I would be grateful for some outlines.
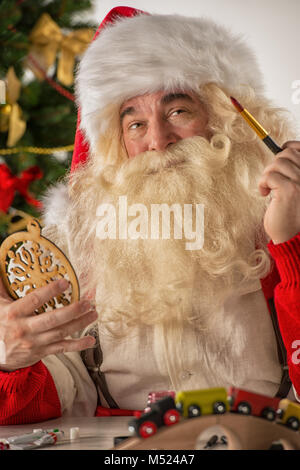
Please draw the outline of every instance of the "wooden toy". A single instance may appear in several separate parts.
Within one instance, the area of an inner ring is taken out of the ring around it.
[[[277,412],[278,420],[283,424],[294,430],[298,430],[300,426],[300,404],[293,402],[287,399],[280,400]]]
[[[144,413],[145,413],[151,410],[150,405],[158,401],[164,397],[167,396],[171,396],[174,400],[176,395],[175,391],[168,390],[168,391],[165,390],[163,391],[149,392],[147,400],[147,404],[145,410],[144,408]],[[141,412],[140,415],[142,414]]]
[[[201,390],[179,391],[175,394],[175,400],[167,391],[151,392],[151,404],[148,396],[149,411],[129,422],[129,431],[140,438],[150,437],[152,442],[149,448],[133,438],[126,441],[126,449],[213,449],[273,449],[277,448],[288,449],[300,449],[300,436],[297,432],[294,438],[290,433],[296,431],[300,428],[300,405],[287,399],[282,400],[235,387],[229,387],[228,391],[222,387]],[[169,448],[171,435],[165,428],[175,423],[179,423],[172,432],[173,446]],[[168,438],[165,442],[160,440],[159,446],[157,440],[152,440],[157,433],[162,438]],[[181,445],[174,446],[174,439],[183,439]],[[195,427],[187,424],[182,428],[183,424],[195,421],[199,424]],[[164,398],[156,400],[161,394],[165,394]],[[181,418],[173,412],[180,412]],[[263,440],[260,444],[258,440],[259,436]],[[192,438],[186,434],[192,432]],[[263,423],[269,423],[270,427],[264,425]],[[217,426],[224,426],[218,430]],[[253,431],[255,436],[250,435]],[[207,426],[212,427],[207,430]]]
[[[230,406],[231,411],[243,414],[251,414],[255,416],[262,417],[271,421],[275,421],[280,398],[270,397],[234,387],[230,387],[228,391]]]
[[[150,411],[141,415],[139,418],[135,418],[130,421],[128,427],[130,432],[135,433],[143,438],[147,438],[153,435],[157,432],[157,429],[163,426],[170,426],[177,423],[180,417],[180,414],[176,407],[174,400],[171,396],[166,396],[160,400],[150,405]]]
[[[185,418],[191,418],[208,414],[222,414],[229,410],[229,406],[227,394],[227,390],[225,388],[220,387],[216,388],[213,388],[201,390],[183,391],[177,392],[175,399],[176,407]]]
[[[65,278],[69,281],[70,286],[66,291],[52,299],[35,311],[40,313],[58,308],[79,300],[80,295],[79,290],[79,284],[74,270],[71,264],[65,255],[56,245],[46,238],[41,235],[41,228],[39,222],[35,219],[30,219],[27,225],[27,231],[16,232],[6,238],[3,242],[0,248],[0,273],[4,284],[8,292],[12,298],[17,299],[23,297],[35,289],[46,285],[50,282],[61,278]]]

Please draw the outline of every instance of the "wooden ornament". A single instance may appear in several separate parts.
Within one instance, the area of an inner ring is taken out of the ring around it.
[[[63,252],[52,242],[41,235],[41,227],[37,219],[30,219],[27,225],[27,232],[23,231],[14,233],[5,239],[0,248],[0,273],[5,286],[10,296],[15,299],[23,297],[36,289],[44,286],[55,280],[65,278],[69,281],[70,285],[66,291],[51,299],[35,312],[40,313],[68,305],[79,300],[80,297],[78,280],[71,264]]]
[[[28,222],[32,220],[32,216],[20,210],[10,207],[9,210],[8,214],[6,216],[8,223],[7,234],[10,235],[18,231],[26,230]]]

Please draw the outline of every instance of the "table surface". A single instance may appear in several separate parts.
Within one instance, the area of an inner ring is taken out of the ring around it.
[[[201,433],[209,428],[212,433],[212,426],[217,425],[223,427],[222,434],[228,433],[239,440],[242,449],[268,449],[273,441],[285,439],[292,448],[300,450],[300,432],[296,432],[282,425],[257,417],[232,413],[226,413],[222,415],[212,415],[189,419],[184,419],[175,426],[164,427],[160,429],[158,433],[148,439],[141,439],[137,437],[132,437],[118,445],[116,449],[129,451],[133,450],[178,449],[196,449],[195,444]],[[32,433],[34,429],[52,430],[57,429],[64,431],[64,439],[56,444],[41,448],[39,450],[110,450],[114,448],[114,436],[129,436],[128,423],[132,417],[124,416],[113,416],[111,417],[64,417],[33,424],[21,425],[0,426],[0,441],[11,436],[21,435],[27,433]],[[78,440],[70,441],[70,430],[73,426],[79,428],[80,436]]]
[[[60,418],[39,423],[20,425],[0,426],[0,440],[12,436],[30,433],[35,429],[51,430],[56,429],[64,431],[64,439],[54,445],[41,448],[40,450],[107,450],[114,447],[114,437],[119,436],[129,436],[128,426],[128,422],[132,417],[116,417],[92,417],[86,418],[82,417],[78,418],[74,417],[64,418]],[[78,440],[70,441],[70,429],[73,427],[79,427],[80,438]]]

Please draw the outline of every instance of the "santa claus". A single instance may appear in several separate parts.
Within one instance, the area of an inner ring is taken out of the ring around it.
[[[55,282],[13,303],[2,290],[3,321],[0,325],[0,338],[5,346],[5,361],[0,361],[1,424],[39,421],[61,415],[94,416],[97,405],[134,409],[144,408],[149,391],[163,389],[190,389],[232,385],[268,395],[287,395],[292,380],[294,392],[300,393],[300,370],[293,356],[295,341],[300,340],[300,214],[299,203],[300,181],[300,143],[293,140],[294,132],[287,113],[273,105],[264,95],[262,79],[255,57],[239,36],[207,19],[189,18],[173,15],[151,15],[126,7],[117,7],[108,14],[79,64],[76,82],[76,92],[79,114],[72,167],[64,182],[49,190],[45,198],[44,235],[55,243],[67,254],[78,276],[83,300],[53,312],[34,316],[34,309],[67,287]],[[228,99],[232,93],[265,127],[283,149],[276,158],[241,118]],[[287,353],[288,374],[278,359],[275,322],[277,317]]]

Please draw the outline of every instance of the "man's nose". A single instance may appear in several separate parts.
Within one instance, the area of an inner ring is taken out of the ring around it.
[[[153,151],[162,151],[166,149],[170,144],[177,142],[180,138],[174,131],[173,127],[169,123],[162,120],[158,120],[150,124],[148,131],[149,140],[148,141],[148,150]]]

